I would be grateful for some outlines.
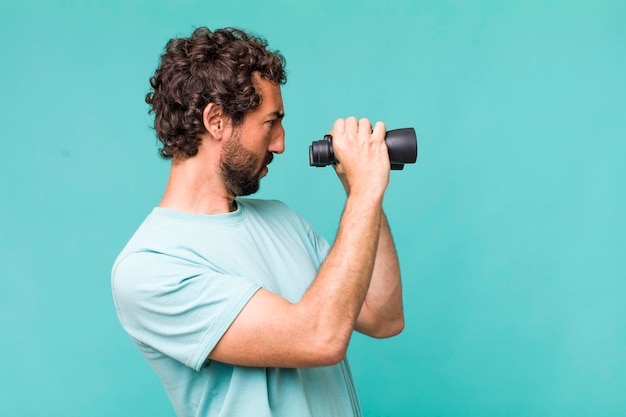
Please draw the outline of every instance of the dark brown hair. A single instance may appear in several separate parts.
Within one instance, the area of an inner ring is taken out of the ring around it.
[[[261,97],[254,88],[253,73],[258,72],[262,78],[280,84],[286,83],[285,58],[277,51],[267,50],[267,40],[234,28],[219,29],[214,32],[205,27],[196,28],[189,38],[175,38],[170,40],[160,58],[159,66],[150,80],[151,90],[146,96],[146,101],[151,107],[150,112],[155,114],[154,127],[157,137],[164,144],[159,154],[164,158],[187,158],[196,155],[200,140],[199,135],[205,132],[202,116],[203,111],[207,104],[212,102],[220,106],[226,115],[230,117],[234,128],[242,124],[246,112],[257,108],[261,103]]]

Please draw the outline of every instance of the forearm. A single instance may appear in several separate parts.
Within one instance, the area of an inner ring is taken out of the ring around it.
[[[352,195],[348,197],[335,241],[313,284],[298,304],[311,319],[312,333],[320,335],[325,344],[340,351],[346,349],[370,285],[379,240],[380,226],[382,219],[382,195],[362,197]]]
[[[387,220],[383,212],[381,217],[379,238],[370,286],[357,322],[356,330],[374,337],[389,337],[400,333],[404,326],[404,317],[402,299],[402,289],[400,269],[396,250]]]

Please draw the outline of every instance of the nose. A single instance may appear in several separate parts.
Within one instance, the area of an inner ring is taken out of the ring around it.
[[[276,134],[272,138],[269,145],[268,151],[273,153],[282,154],[285,149],[285,141],[284,143],[285,136],[285,132],[284,128],[281,124],[277,130]]]

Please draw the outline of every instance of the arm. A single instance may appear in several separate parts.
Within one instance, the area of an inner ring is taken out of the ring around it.
[[[402,299],[402,288],[398,258],[387,220],[384,213],[381,218],[379,241],[371,282],[364,304],[357,321],[356,330],[370,336],[379,338],[395,336],[404,329],[404,317]]]
[[[335,153],[342,161],[351,190],[346,203],[335,242],[313,283],[298,303],[293,304],[277,295],[262,289],[253,296],[209,355],[210,359],[243,366],[290,367],[323,366],[337,363],[343,359],[353,330],[367,294],[378,248],[383,214],[382,202],[389,176],[389,160],[384,138],[385,129],[382,123],[378,124],[372,134],[370,121],[350,118],[335,122],[333,132]]]
[[[379,240],[371,281],[362,309],[358,317],[355,329],[366,335],[378,338],[390,337],[398,334],[404,329],[404,316],[402,300],[402,287],[399,263],[394,243],[386,217],[383,212],[381,218]],[[350,187],[342,166],[338,163],[334,168],[349,197]]]

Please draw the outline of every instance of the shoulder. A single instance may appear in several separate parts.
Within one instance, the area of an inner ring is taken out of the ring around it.
[[[249,210],[259,213],[264,214],[276,212],[284,212],[291,213],[296,215],[295,211],[292,209],[285,203],[279,200],[250,199],[246,198],[247,199],[239,199],[238,202],[242,204]]]
[[[176,281],[186,274],[193,275],[198,267],[199,260],[193,251],[189,250],[180,237],[171,232],[172,227],[167,225],[165,221],[150,214],[133,235],[114,261],[111,273],[111,283],[114,295],[147,292],[159,285],[170,285],[172,280]]]
[[[180,268],[182,262],[178,262],[175,258],[166,254],[147,250],[135,249],[135,250],[123,252],[116,260],[113,266],[111,276],[111,284],[113,292],[115,298],[124,298],[137,296],[139,294],[147,294],[156,291],[159,286],[168,286],[180,280],[179,276],[182,272]]]
[[[300,215],[285,203],[279,200],[242,199],[240,201],[245,207],[249,214],[262,218],[267,221],[278,220],[282,222],[286,221],[300,223],[304,220]]]

